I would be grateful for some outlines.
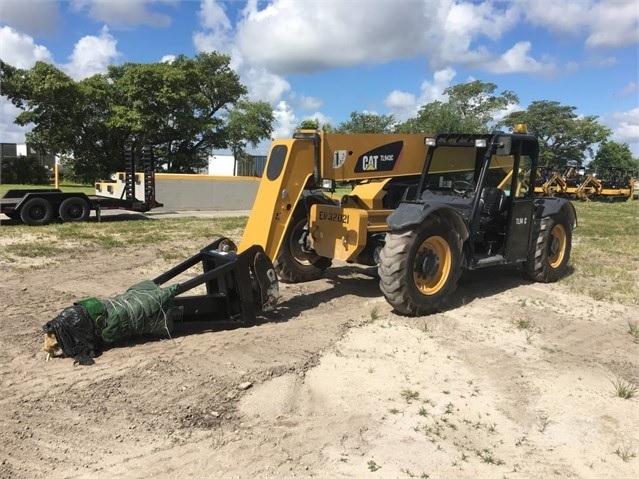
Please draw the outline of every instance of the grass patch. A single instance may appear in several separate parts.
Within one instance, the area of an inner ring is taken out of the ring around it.
[[[614,453],[621,458],[623,462],[628,462],[637,456],[630,446],[623,446],[625,447],[620,447],[615,450]]]
[[[639,289],[637,281],[637,271],[639,271],[639,250],[636,246],[639,235],[639,208],[636,200],[622,203],[574,202],[577,212],[579,227],[573,231],[573,244],[570,264],[574,267],[572,274],[562,280],[574,292],[587,295],[597,300],[630,304],[639,304]]]
[[[615,396],[625,399],[629,399],[634,398],[639,388],[636,385],[625,380],[622,378],[618,377],[614,380],[611,380],[615,391]]]
[[[419,392],[417,391],[412,390],[408,389],[405,389],[401,391],[401,396],[403,397],[406,402],[410,404],[413,400],[415,400],[419,399]]]
[[[95,195],[95,186],[91,185],[79,184],[65,181],[58,184],[58,188],[65,192],[81,192],[90,195]],[[15,189],[50,189],[56,187],[52,181],[50,184],[40,185],[14,184],[0,184],[0,197],[4,195],[8,190]]]
[[[19,243],[8,245],[4,248],[4,251],[15,256],[28,258],[41,257],[51,257],[61,253],[64,249],[52,244],[44,242],[31,242],[29,243]]]
[[[638,325],[636,321],[634,322],[629,320],[628,323],[628,332],[633,338],[633,342],[635,343],[639,343],[639,330]]]
[[[9,258],[47,257],[53,259],[59,256],[68,254],[120,250],[130,249],[137,250],[151,246],[157,248],[159,256],[167,260],[181,260],[192,255],[212,242],[216,237],[225,236],[239,244],[247,219],[246,217],[219,218],[189,218],[138,219],[134,220],[70,223],[54,223],[36,228],[23,225],[13,225],[2,228],[2,236],[10,240],[0,247],[0,255]],[[11,266],[17,268],[22,266],[19,261],[11,261]],[[47,265],[40,265],[41,269],[46,269]]]

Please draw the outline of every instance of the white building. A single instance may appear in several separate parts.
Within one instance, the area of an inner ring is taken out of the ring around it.
[[[208,159],[208,175],[219,176],[234,176],[234,156],[230,155],[211,155]]]

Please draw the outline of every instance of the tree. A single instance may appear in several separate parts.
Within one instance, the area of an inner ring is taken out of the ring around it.
[[[270,104],[263,102],[251,102],[244,98],[236,103],[233,109],[230,110],[226,120],[225,129],[228,145],[232,152],[234,157],[234,174],[236,174],[238,162],[246,155],[246,147],[249,145],[256,148],[262,140],[269,139],[273,130],[272,124],[274,120],[273,110]]]
[[[160,159],[170,171],[186,173],[193,172],[205,166],[207,157],[213,150],[228,148],[224,120],[228,108],[248,92],[229,65],[230,57],[215,53],[199,53],[194,59],[181,55],[169,63],[137,64],[131,63],[109,68],[109,76],[117,84],[119,97],[115,102],[113,115],[109,125],[113,127],[125,127],[130,129],[130,135],[137,145],[151,144],[159,146]]]
[[[126,144],[132,144],[138,152],[143,145],[155,146],[159,163],[164,163],[171,172],[192,172],[206,165],[208,154],[215,150],[227,148],[229,141],[226,120],[229,109],[247,92],[230,66],[229,56],[213,53],[200,53],[194,58],[180,56],[170,63],[137,64],[133,63],[109,67],[107,74],[94,76],[77,82],[50,64],[39,62],[30,70],[20,70],[0,61],[1,85],[0,93],[8,97],[14,105],[24,110],[16,119],[16,123],[23,125],[33,124],[34,128],[27,136],[27,140],[48,152],[69,155],[69,167],[76,178],[91,182],[123,167],[123,152]]]
[[[302,120],[296,129],[310,129],[321,130],[328,133],[332,133],[336,132],[335,128],[329,123],[320,124],[319,119],[315,118],[313,119],[308,119]]]
[[[340,123],[335,132],[342,133],[349,133],[353,134],[362,133],[392,133],[396,121],[393,115],[379,115],[371,113],[366,113],[350,112],[350,120]]]
[[[618,168],[632,173],[636,175],[639,170],[639,160],[633,158],[632,153],[627,143],[618,143],[614,141],[603,141],[600,145],[594,159],[589,165],[590,168],[600,172],[614,168]]]
[[[396,126],[395,131],[398,133],[420,133],[431,134],[448,133],[475,132],[475,125],[468,125],[457,109],[453,107],[450,103],[443,103],[439,101],[435,101],[424,105],[420,108],[417,117],[411,118]]]
[[[540,147],[540,164],[560,170],[564,170],[569,163],[583,164],[587,152],[591,157],[594,145],[607,139],[611,132],[608,128],[598,124],[596,116],[579,117],[574,113],[575,107],[562,105],[557,101],[533,101],[527,110],[514,112],[506,116],[500,125],[512,128],[517,123],[527,124],[528,132],[539,139]]]
[[[496,114],[507,109],[509,106],[517,104],[518,100],[517,95],[512,92],[507,90],[502,92],[498,95],[494,93],[497,87],[495,83],[488,83],[478,80],[473,81],[452,86],[443,91],[449,98],[448,102],[451,107],[458,111],[466,126],[470,130],[481,132],[488,132],[496,123],[495,118]]]
[[[476,80],[471,82],[455,85],[443,90],[448,97],[447,102],[435,101],[421,106],[416,117],[409,119],[395,128],[398,133],[429,133],[433,134],[446,133],[488,133],[495,124],[494,118],[509,106],[517,103],[518,99],[516,95],[509,91],[504,91],[498,95],[494,94],[497,84]]]

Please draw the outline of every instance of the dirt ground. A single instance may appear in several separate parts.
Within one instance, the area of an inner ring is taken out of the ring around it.
[[[615,478],[639,476],[639,401],[617,397],[615,385],[639,384],[639,347],[628,332],[628,321],[639,319],[639,306],[606,303],[571,293],[563,285],[531,284],[517,267],[463,274],[451,308],[433,316],[409,319],[393,314],[368,272],[341,263],[328,270],[326,278],[312,283],[281,286],[281,307],[247,328],[227,323],[193,323],[175,332],[172,339],[140,341],[105,350],[91,367],[74,366],[71,358],[44,361],[41,326],[74,301],[87,296],[112,297],[140,280],[154,277],[170,266],[153,247],[141,251],[123,250],[106,256],[88,251],[72,252],[43,269],[30,269],[33,259],[0,260],[0,341],[0,478],[153,478],[213,477],[476,478]],[[185,241],[184,248],[195,252],[204,244],[196,238]]]

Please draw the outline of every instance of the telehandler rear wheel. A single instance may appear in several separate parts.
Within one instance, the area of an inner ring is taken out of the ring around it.
[[[395,234],[387,233],[385,245],[382,249],[379,264],[380,288],[387,300],[398,313],[409,315],[427,315],[438,311],[455,289],[457,281],[461,273],[461,244],[459,235],[450,221],[444,217],[434,216],[427,219],[413,230]]]
[[[524,269],[530,278],[539,282],[555,282],[567,273],[571,249],[571,238],[572,232],[566,215],[562,212],[542,219],[536,227],[536,239],[535,248],[529,255],[528,259],[524,264]]]
[[[305,236],[307,232],[308,219],[303,208],[298,207],[294,212],[286,232],[282,241],[282,244],[275,260],[274,266],[280,280],[284,282],[294,283],[310,281],[318,279],[323,275],[324,270],[330,266],[332,262],[332,259],[320,256],[313,252],[304,251]]]

